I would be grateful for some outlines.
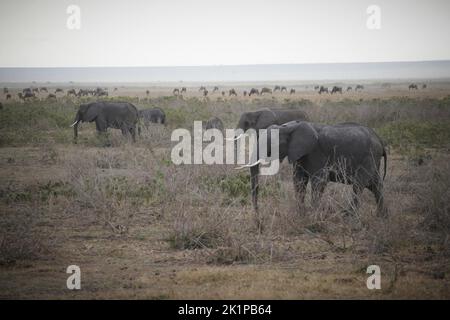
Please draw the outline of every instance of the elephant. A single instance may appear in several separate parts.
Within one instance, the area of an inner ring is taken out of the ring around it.
[[[139,110],[139,118],[142,118],[146,127],[150,123],[154,123],[165,124],[166,122],[166,116],[163,110],[159,108],[155,108],[151,109],[147,109]]]
[[[320,94],[325,93],[323,92],[329,93],[328,88],[324,87],[325,86],[320,86],[320,88],[318,92]]]
[[[252,88],[249,93],[249,96],[254,95],[252,94],[259,95],[259,93],[258,89],[254,88]]]
[[[277,109],[272,109],[266,108],[260,110],[249,112],[245,112],[241,115],[237,125],[235,129],[241,129],[245,132],[250,129],[256,130],[257,134],[259,129],[265,129],[271,125],[275,124],[280,125],[287,122],[295,120],[308,120],[306,113],[301,110]],[[236,140],[242,136],[240,135],[234,138]]]
[[[261,95],[265,94],[263,93],[268,93],[272,94],[272,90],[269,88],[265,87],[261,89],[260,94]]]
[[[217,129],[223,132],[224,128],[224,125],[221,119],[217,117],[211,117],[205,124],[205,130],[212,129]]]
[[[232,95],[237,96],[237,94],[234,88],[233,88],[229,90],[229,96],[230,96]]]
[[[365,188],[369,189],[374,195],[377,203],[377,212],[379,216],[386,216],[387,212],[383,200],[383,181],[386,175],[387,163],[387,156],[384,143],[372,129],[357,123],[344,123],[333,125],[325,125],[302,121],[293,121],[280,125],[272,125],[267,128],[267,143],[269,160],[276,160],[283,161],[287,156],[289,163],[293,164],[293,176],[295,189],[299,206],[303,203],[308,182],[311,181],[312,199],[312,205],[316,207],[328,182],[338,182],[352,185],[353,191],[352,208],[357,209],[360,195]],[[258,184],[259,164],[261,160],[258,154],[258,161],[244,167],[250,167],[251,173],[252,197],[253,207],[257,212]],[[271,129],[279,129],[279,154],[278,159],[271,158]],[[382,179],[379,171],[382,156],[384,160],[384,175]]]
[[[105,102],[101,101],[99,102],[93,102],[85,104],[81,104],[77,113],[73,124],[70,126],[74,128],[74,142],[77,143],[78,131],[78,124],[82,122],[91,122],[95,121],[96,125],[96,129],[98,133],[102,132],[106,132],[108,127],[117,129],[121,129],[123,135],[131,134],[134,143],[136,140],[136,126],[138,119],[138,111],[133,104],[126,102]]]
[[[333,87],[331,93],[331,94],[335,93],[339,93],[338,92],[342,94],[342,87],[334,86]]]

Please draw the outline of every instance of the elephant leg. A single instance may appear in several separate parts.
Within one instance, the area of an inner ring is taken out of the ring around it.
[[[387,209],[384,204],[383,186],[379,178],[377,178],[375,182],[369,186],[369,190],[374,194],[376,202],[377,202],[377,215],[381,217],[387,217],[388,213]]]
[[[132,137],[132,141],[135,142],[136,142],[136,128],[135,126],[131,126],[129,132],[130,130],[130,133]]]
[[[304,200],[306,192],[307,185],[309,180],[309,177],[305,171],[299,164],[295,164],[294,167],[293,177],[293,181],[294,185],[298,208],[299,210],[304,203]]]
[[[319,204],[327,183],[327,181],[324,177],[320,176],[315,176],[311,179],[312,199],[312,206],[316,208],[317,208]]]

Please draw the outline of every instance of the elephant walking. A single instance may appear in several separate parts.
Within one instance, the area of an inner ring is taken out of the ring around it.
[[[299,205],[303,203],[308,182],[311,181],[312,197],[312,205],[317,205],[328,182],[338,182],[352,185],[354,194],[352,207],[357,208],[360,195],[365,188],[369,189],[374,195],[377,203],[378,214],[384,217],[387,213],[383,198],[383,181],[386,174],[387,157],[383,142],[372,129],[356,123],[345,123],[334,125],[324,125],[301,121],[293,121],[280,125],[273,125],[268,128],[268,155],[270,160],[282,160],[287,157],[289,162],[293,164],[293,179]],[[252,193],[253,207],[257,210],[258,185],[259,159],[256,163],[249,165],[251,171]],[[279,159],[270,159],[270,129],[279,129]],[[380,165],[382,156],[384,160],[384,175],[382,179],[379,173]]]
[[[75,118],[74,124],[70,125],[74,127],[74,140],[76,144],[78,133],[78,124],[82,122],[91,122],[95,121],[97,132],[106,132],[108,127],[117,129],[121,129],[123,135],[131,134],[134,143],[136,140],[136,126],[138,119],[138,111],[133,104],[126,102],[92,102],[87,104],[81,104]]]

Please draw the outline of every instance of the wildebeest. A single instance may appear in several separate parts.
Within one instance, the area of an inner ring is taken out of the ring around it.
[[[260,92],[260,95],[264,95],[262,94],[266,93],[272,94],[272,89],[265,87],[263,87]]]
[[[12,98],[11,94],[8,93],[6,96],[6,100],[8,100]]]
[[[320,87],[317,85],[315,85],[314,88],[314,90],[318,90]]]
[[[30,88],[24,88],[22,91],[22,92],[24,95],[27,91],[28,92],[32,93],[34,91]]]
[[[411,89],[417,90],[418,88],[417,84],[410,84],[408,88],[410,89],[408,90],[413,90]]]
[[[359,84],[357,86],[356,84],[355,91],[362,90],[364,89],[364,86]]]
[[[277,84],[274,88],[273,92],[280,91],[280,88],[282,88],[278,85]]]
[[[35,87],[36,88],[32,88],[32,92],[37,93],[39,93],[39,88]]]
[[[46,92],[47,94],[48,91],[46,87],[40,87],[39,90],[41,92]]]
[[[422,86],[422,89],[426,89],[427,87],[426,83],[425,85],[424,83]]]
[[[99,87],[97,87],[95,91],[94,95],[99,97],[104,96],[108,96],[108,94],[107,90]]]
[[[245,89],[243,92],[244,97],[248,96],[247,95],[247,91]]]
[[[149,96],[150,92],[149,90],[146,90],[146,96]]]
[[[249,93],[249,96],[255,95],[259,95],[259,90],[255,88],[252,88]]]
[[[320,88],[318,92],[320,94],[325,93],[323,92],[329,93],[328,88],[323,86],[320,86]]]
[[[178,88],[174,88],[173,91],[173,95],[179,95],[180,92]]]
[[[203,91],[203,95],[205,98],[208,94],[208,91],[209,90],[205,89]]]
[[[199,91],[205,91],[206,89],[206,87],[205,86],[201,86],[199,89]]]
[[[48,100],[52,99],[56,99],[57,98],[55,94],[49,93],[51,94],[48,94],[47,98]]]
[[[225,91],[223,91],[221,92],[222,96],[225,96]]]
[[[296,92],[296,90],[292,88],[290,90],[290,94],[295,94]]]
[[[77,94],[75,89],[71,89],[67,91],[67,96],[73,95],[74,96],[78,95]]]
[[[64,90],[60,88],[56,88],[55,90],[55,94],[59,92],[63,93],[64,91]]]
[[[351,91],[352,89],[351,85],[350,87],[349,85],[346,90],[347,91]]]
[[[281,92],[287,92],[287,88],[284,86],[281,87]]]
[[[79,89],[78,93],[77,94],[78,97],[84,96],[88,96],[89,95],[89,91],[86,89]]]
[[[232,95],[237,96],[237,94],[234,88],[233,88],[229,90],[229,96],[230,96]]]
[[[333,87],[331,93],[331,94],[338,93],[338,92],[342,94],[342,87],[334,86]]]
[[[186,93],[187,91],[186,87],[182,87],[181,89],[181,93]]]
[[[218,92],[216,91],[220,91],[219,90],[218,86],[215,86],[213,90],[213,93]]]
[[[35,93],[30,91],[26,91],[26,92],[22,94],[23,93],[20,93],[18,94],[19,98],[24,99],[22,100],[32,99],[36,98],[36,97]]]
[[[147,127],[150,123],[165,124],[166,120],[166,116],[163,110],[159,108],[155,108],[151,109],[147,109],[139,110],[139,117],[143,119],[145,127],[146,126]]]
[[[220,118],[216,117],[212,117],[206,122],[205,126],[205,130],[212,129],[217,129],[221,131],[225,130],[224,129],[224,126],[222,121]]]

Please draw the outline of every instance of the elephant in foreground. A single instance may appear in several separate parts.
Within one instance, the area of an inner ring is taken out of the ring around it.
[[[267,128],[268,132],[268,154],[269,160],[282,160],[287,157],[289,162],[293,165],[293,173],[294,185],[299,205],[303,204],[308,182],[311,181],[312,199],[313,206],[317,205],[328,182],[338,182],[352,185],[354,194],[352,201],[352,208],[357,208],[359,196],[366,187],[374,194],[377,204],[378,214],[384,217],[387,213],[383,199],[383,181],[386,174],[387,156],[383,142],[372,129],[356,123],[345,123],[334,125],[324,125],[301,121],[293,121],[280,125],[273,125]],[[258,154],[258,162],[247,166],[251,168],[252,199],[254,208],[257,212],[259,162],[263,161]],[[271,129],[279,129],[279,159],[271,159],[270,141]],[[382,179],[379,172],[381,159],[384,158],[384,175]]]
[[[92,102],[85,104],[81,104],[75,118],[74,124],[70,125],[74,127],[74,140],[76,144],[78,133],[78,124],[82,122],[91,122],[95,121],[97,132],[106,132],[108,127],[117,129],[121,129],[123,135],[131,134],[134,143],[136,140],[136,126],[138,119],[138,111],[133,104],[126,102]]]
[[[149,123],[154,123],[165,124],[166,120],[166,116],[163,110],[159,108],[155,108],[151,109],[147,109],[139,110],[139,118],[142,118],[144,122],[144,125],[148,127]]]

